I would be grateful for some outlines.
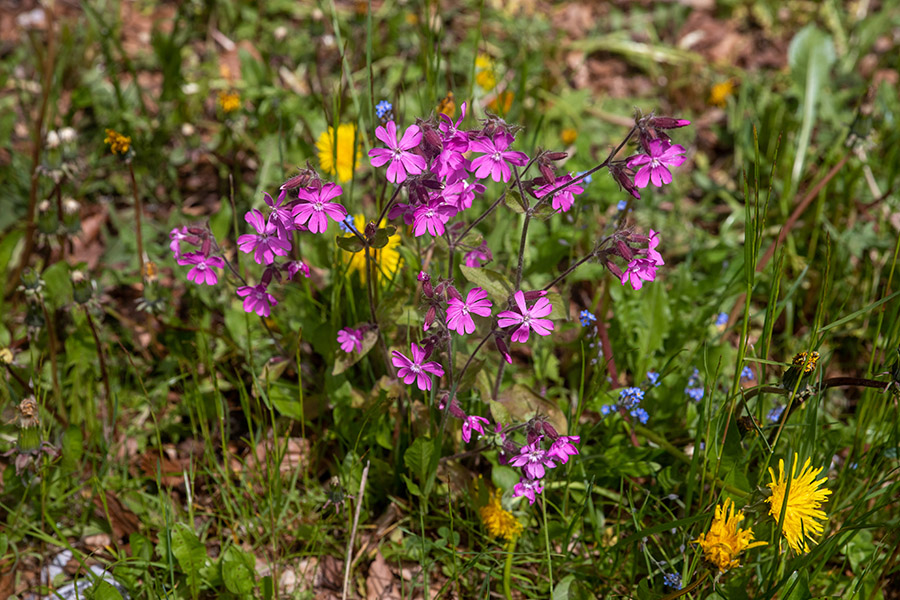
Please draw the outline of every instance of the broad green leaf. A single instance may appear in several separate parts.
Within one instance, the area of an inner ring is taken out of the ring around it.
[[[521,197],[518,192],[514,190],[510,190],[504,198],[504,204],[510,208],[515,212],[521,214],[525,212],[527,207],[525,205],[522,201]]]
[[[200,571],[208,560],[205,546],[200,541],[194,532],[184,523],[177,523],[172,530],[172,553],[176,559],[181,569],[187,576],[192,589],[196,589],[199,583],[199,577]]]
[[[569,600],[570,596],[569,590],[575,580],[575,575],[569,574],[557,583],[552,593],[551,600]]]
[[[251,592],[255,585],[254,569],[255,563],[253,557],[234,546],[230,546],[225,552],[221,562],[222,579],[228,591],[240,595],[245,595]]]
[[[106,581],[100,580],[90,588],[90,594],[94,600],[122,600],[122,595],[115,587]]]
[[[338,247],[348,252],[355,253],[362,251],[365,247],[363,242],[355,236],[337,236],[335,239]]]
[[[418,437],[404,454],[404,463],[407,467],[417,478],[420,482],[426,482],[429,472],[430,464],[434,450],[434,441],[425,437]]]
[[[491,269],[468,267],[464,265],[460,265],[460,269],[467,280],[486,291],[495,303],[501,305],[505,305],[509,297],[514,292],[512,284],[504,275]]]

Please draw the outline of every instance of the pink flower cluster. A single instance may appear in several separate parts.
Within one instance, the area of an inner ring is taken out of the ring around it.
[[[649,237],[626,232],[617,234],[618,238],[614,249],[608,252],[606,260],[606,267],[617,277],[623,285],[630,283],[633,289],[638,290],[642,288],[644,282],[649,282],[655,279],[658,267],[665,264],[661,255],[656,249],[659,244],[659,234],[651,229]],[[624,271],[611,260],[615,256],[621,258],[627,263]],[[646,247],[633,246],[632,244],[647,244]]]
[[[309,278],[309,266],[300,260],[291,260],[294,232],[323,233],[327,228],[329,219],[340,222],[347,216],[346,208],[334,201],[342,192],[342,187],[333,183],[323,183],[313,171],[304,171],[281,186],[278,198],[265,194],[266,213],[254,208],[244,214],[244,219],[254,232],[239,236],[236,243],[240,251],[252,255],[255,262],[265,267],[257,285],[246,284],[237,288],[236,293],[243,301],[243,309],[267,318],[278,300],[267,290],[273,280],[292,279],[298,272]],[[215,285],[219,280],[215,268],[224,268],[226,263],[208,229],[180,227],[170,231],[170,247],[179,264],[192,266],[187,278],[199,284]],[[200,245],[200,252],[181,253],[182,243]],[[296,195],[296,199],[286,200],[292,190]]]
[[[638,115],[635,121],[641,153],[632,156],[623,161],[617,161],[610,165],[610,172],[619,185],[635,198],[640,199],[638,188],[642,189],[651,184],[657,188],[672,182],[673,178],[669,168],[680,166],[686,159],[686,149],[678,144],[673,144],[666,130],[684,127],[690,124],[690,120],[667,117],[661,117],[651,114],[646,116]]]

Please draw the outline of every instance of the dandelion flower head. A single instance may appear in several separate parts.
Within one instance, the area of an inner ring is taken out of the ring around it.
[[[356,136],[356,124],[340,124],[337,129],[336,142],[335,146],[335,128],[330,127],[320,135],[316,143],[320,168],[329,175],[337,175],[337,179],[341,182],[346,182],[351,179],[354,171],[358,168],[362,150],[358,144],[354,153],[354,140]]]
[[[523,528],[521,524],[512,513],[504,509],[501,504],[502,493],[500,489],[494,489],[490,496],[490,499],[487,504],[479,509],[480,515],[483,523],[489,534],[495,537],[501,537],[510,541],[516,537],[521,532]]]
[[[735,511],[733,502],[730,498],[726,498],[723,504],[716,506],[715,516],[708,533],[702,534],[692,542],[699,543],[704,553],[706,560],[718,567],[720,572],[739,566],[738,554],[747,549],[768,544],[763,541],[753,542],[753,533],[751,528],[741,529],[737,526],[744,518],[743,511]]]
[[[785,476],[784,461],[779,459],[778,478],[770,467],[769,472],[773,482],[767,484],[773,494],[765,500],[770,504],[769,514],[777,521],[784,505],[784,521],[782,525],[782,532],[792,550],[797,553],[810,551],[807,540],[822,534],[824,525],[819,521],[826,519],[826,514],[820,507],[832,490],[819,488],[827,479],[816,480],[816,476],[822,471],[823,467],[813,470],[810,459],[807,458],[799,474],[796,473],[799,459],[796,454],[789,479]],[[788,481],[791,487],[788,491]]]
[[[110,145],[110,149],[113,154],[126,154],[129,150],[131,142],[131,138],[123,135],[111,129],[105,129],[106,135],[104,143]]]
[[[239,110],[241,106],[241,102],[239,94],[235,92],[230,92],[220,91],[218,97],[218,101],[224,113],[228,114]]]

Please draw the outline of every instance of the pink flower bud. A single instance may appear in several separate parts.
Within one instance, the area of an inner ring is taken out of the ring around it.
[[[430,306],[426,314],[423,329],[425,331],[427,331],[435,321],[436,314],[436,310],[435,306]]]
[[[462,302],[463,298],[457,289],[452,285],[448,285],[447,290],[449,296],[454,299]]]
[[[547,292],[543,290],[535,290],[531,291],[523,292],[524,299],[529,302],[533,301],[546,296]]]
[[[625,260],[630,262],[633,258],[634,254],[630,247],[621,240],[617,240],[616,243],[620,256]]]
[[[622,275],[621,269],[613,262],[608,260],[608,261],[604,263],[607,268],[617,279],[621,279]]]

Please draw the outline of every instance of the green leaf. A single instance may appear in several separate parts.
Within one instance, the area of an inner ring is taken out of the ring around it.
[[[377,230],[371,244],[371,246],[378,249],[385,247],[388,243],[390,238],[396,232],[396,228],[393,226],[388,226],[388,227]]]
[[[414,482],[405,474],[401,474],[401,477],[405,483],[409,492],[413,495],[418,497],[422,495],[420,487]]]
[[[64,433],[62,437],[62,453],[61,468],[66,472],[71,472],[77,469],[79,463],[83,455],[84,443],[83,435],[80,428],[76,427],[69,427]]]
[[[45,283],[45,288],[44,295],[48,309],[52,311],[68,303],[72,302],[73,296],[73,290],[71,282],[69,266],[66,262],[62,261],[54,264],[47,268],[41,275]]]
[[[221,562],[222,578],[227,590],[235,594],[242,595],[250,594],[255,585],[254,569],[255,563],[253,557],[234,546],[230,546],[225,552]]]
[[[809,587],[808,576],[805,570],[800,570],[792,573],[787,582],[787,595],[782,597],[786,600],[808,600],[814,597],[810,592]]]
[[[171,531],[172,543],[171,550],[181,569],[187,576],[192,590],[196,590],[199,583],[199,573],[208,560],[205,547],[200,541],[194,532],[186,525],[178,522]]]
[[[425,437],[418,437],[404,454],[404,463],[407,467],[417,478],[421,482],[425,482],[428,476],[432,455],[434,452],[434,441]]]
[[[106,581],[101,580],[91,587],[90,594],[94,600],[122,600],[123,598],[119,591],[112,585]]]
[[[504,204],[517,213],[522,214],[527,210],[527,208],[517,190],[510,190],[504,198]]]
[[[336,236],[336,244],[343,250],[348,252],[355,253],[362,251],[365,247],[363,242],[357,236]]]
[[[569,600],[570,596],[569,590],[572,584],[575,580],[575,575],[571,574],[564,577],[555,587],[552,593],[551,600]]]
[[[545,296],[552,306],[552,311],[546,318],[553,320],[568,320],[568,303],[565,302],[560,294],[551,292]]]
[[[494,302],[505,305],[509,297],[514,292],[512,284],[505,276],[500,273],[490,269],[469,267],[464,265],[460,265],[460,269],[467,280],[486,291]]]

